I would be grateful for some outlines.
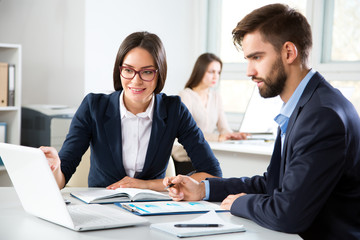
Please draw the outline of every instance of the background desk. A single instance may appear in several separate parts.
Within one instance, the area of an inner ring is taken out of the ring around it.
[[[268,167],[273,150],[274,143],[272,142],[258,144],[254,143],[235,143],[213,142],[209,142],[210,146],[220,163],[221,168],[223,172],[223,177],[238,177],[259,175],[263,175],[267,168]]]
[[[171,235],[155,230],[149,228],[149,225],[112,229],[96,231],[80,232],[76,232],[38,218],[28,214],[24,211],[13,187],[0,187],[0,239],[13,240],[38,239],[41,240],[45,239],[58,240],[99,240],[110,239],[155,240],[181,239]],[[227,212],[225,213],[219,213],[219,216],[226,220],[236,224],[243,224],[247,230],[246,232],[189,238],[185,239],[205,240],[219,239],[223,240],[234,239],[239,240],[243,239],[252,240],[252,239],[283,240],[302,239],[297,235],[287,234],[269,230],[260,226],[249,220],[233,216]],[[200,215],[198,214],[186,214],[182,215],[146,216],[150,223],[160,223],[164,222],[190,220]],[[78,188],[67,188],[62,190],[64,197],[68,198],[73,204],[84,204],[78,200],[69,196],[69,191],[82,190]],[[109,206],[125,211],[111,204]]]

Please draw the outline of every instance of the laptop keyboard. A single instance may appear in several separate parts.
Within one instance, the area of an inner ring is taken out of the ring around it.
[[[118,210],[109,207],[93,204],[89,205],[72,205],[68,206],[68,210],[74,222],[75,226],[94,225],[106,225],[126,221],[126,218],[130,218],[127,213],[123,213]]]

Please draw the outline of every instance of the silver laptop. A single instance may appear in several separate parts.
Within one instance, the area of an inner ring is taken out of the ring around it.
[[[242,121],[240,125],[239,131],[248,133],[252,134],[247,138],[250,140],[274,140],[276,135],[277,128],[278,126],[274,119],[279,112],[281,107],[283,103],[279,96],[272,98],[264,98],[260,96],[258,88],[255,86],[251,97],[249,101]]]
[[[66,205],[44,154],[40,149],[4,143],[0,143],[0,155],[23,207],[26,212],[46,220],[76,231],[81,231],[122,227],[148,223],[148,220],[130,213],[114,208],[108,206],[100,205],[74,204]]]
[[[247,107],[241,122],[238,126],[238,131],[247,133],[251,134],[249,135],[246,140],[226,140],[225,143],[233,143],[256,144],[262,144],[270,142],[271,143],[275,140],[277,132],[278,125],[274,120],[275,116],[280,112],[280,109],[283,103],[279,96],[272,98],[262,98],[257,87],[255,86],[249,101],[248,102]]]

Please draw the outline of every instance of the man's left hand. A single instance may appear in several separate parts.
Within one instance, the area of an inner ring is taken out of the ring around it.
[[[221,206],[220,207],[226,210],[230,210],[233,203],[236,199],[242,196],[246,195],[246,193],[239,193],[241,194],[232,195],[228,195],[227,198],[225,198],[221,204]]]

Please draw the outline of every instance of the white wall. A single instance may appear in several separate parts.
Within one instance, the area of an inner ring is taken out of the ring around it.
[[[113,66],[118,48],[125,37],[132,32],[146,30],[157,34],[162,40],[167,51],[168,67],[168,77],[163,91],[169,94],[177,94],[184,86],[190,74],[196,57],[205,51],[207,0],[184,0],[180,1],[172,0],[97,0],[0,0],[0,42],[21,44],[23,49],[22,90],[22,104],[62,104],[70,106],[78,106],[86,93],[91,92],[109,92],[113,90],[112,81]]]
[[[206,19],[207,1],[201,0],[184,0],[180,1],[170,0],[133,0],[129,1],[121,0],[87,0],[85,11],[86,15],[85,38],[85,92],[108,92],[113,91],[113,80],[112,76],[115,59],[119,46],[125,37],[131,33],[137,31],[148,31],[157,34],[162,40],[166,50],[168,63],[168,77],[163,92],[170,94],[177,94],[184,86],[189,77],[194,63],[198,55],[205,51]]]
[[[0,42],[5,43],[17,43],[22,45],[23,60],[22,77],[22,104],[63,104],[71,106],[77,106],[83,97],[84,91],[84,0],[78,0],[74,1],[68,0],[0,0]]]

